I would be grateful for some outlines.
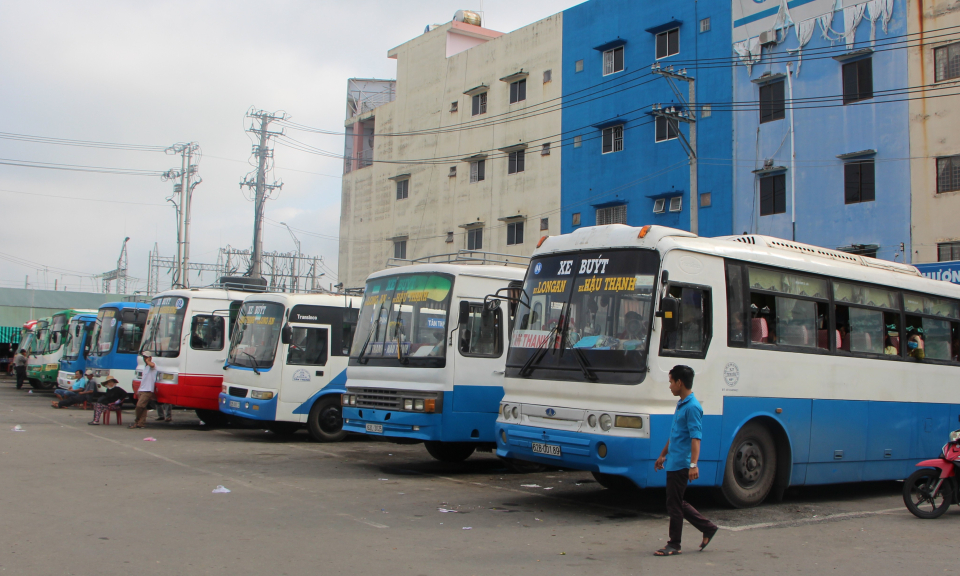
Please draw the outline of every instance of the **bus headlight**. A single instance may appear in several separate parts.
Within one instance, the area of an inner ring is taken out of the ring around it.
[[[403,409],[406,410],[413,410],[413,407],[414,403],[413,399],[404,399],[403,404]]]
[[[352,394],[342,394],[341,401],[341,406],[356,406],[356,396]]]
[[[162,373],[160,376],[160,380],[164,382],[171,383],[176,383],[177,379],[177,375],[170,373]]]
[[[641,429],[643,426],[643,421],[641,417],[635,416],[629,416],[617,415],[615,418],[615,426],[621,428],[628,428]]]
[[[519,419],[519,409],[517,406],[513,406],[511,412],[513,418],[515,419]]]
[[[251,391],[251,398],[259,400],[271,400],[274,396],[274,392],[270,391]]]
[[[222,385],[222,393],[227,394],[228,394],[228,386],[226,385]]]
[[[424,400],[422,399],[415,399],[414,402],[414,410],[421,411],[425,410],[424,409]]]
[[[587,421],[588,425],[592,428],[596,427],[597,423],[597,419],[596,415],[592,414],[590,414],[587,419]]]
[[[602,414],[599,419],[600,428],[604,431],[608,431],[612,428],[613,422],[612,417],[608,414]]]

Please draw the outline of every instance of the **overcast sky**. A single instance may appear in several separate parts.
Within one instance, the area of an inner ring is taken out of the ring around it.
[[[0,102],[4,103],[0,132],[80,140],[164,146],[183,141],[198,141],[204,153],[199,170],[203,180],[194,195],[191,260],[214,263],[219,247],[251,248],[253,205],[237,186],[249,169],[251,144],[243,114],[252,106],[270,111],[283,110],[300,124],[342,131],[345,114],[346,79],[350,77],[395,78],[395,61],[386,58],[387,50],[420,34],[427,24],[448,22],[458,8],[479,9],[479,0],[383,0],[250,2],[245,0],[132,2],[35,0],[0,2]],[[175,214],[167,199],[173,184],[155,177],[99,174],[0,165],[0,287],[23,287],[26,275],[34,288],[78,289],[82,276],[114,269],[124,236],[129,236],[129,274],[137,278],[127,291],[146,288],[148,254],[156,242],[163,256],[175,255]],[[275,177],[284,180],[283,191],[265,207],[267,218],[329,239],[298,232],[304,254],[322,256],[329,271],[323,284],[335,283],[342,163],[277,145]],[[179,167],[179,158],[156,152],[132,152],[0,140],[0,158],[76,165],[161,170]],[[579,0],[485,0],[486,27],[507,33],[583,1]],[[292,251],[295,245],[286,230],[268,221],[264,228],[264,250]],[[324,149],[342,152],[344,137],[294,133],[293,137]],[[89,278],[82,279],[84,291],[94,288]],[[9,254],[29,263],[9,262]]]

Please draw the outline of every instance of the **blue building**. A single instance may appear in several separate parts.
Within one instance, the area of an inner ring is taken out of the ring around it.
[[[653,105],[685,114],[697,121],[699,235],[710,236],[732,234],[733,210],[733,114],[712,104],[732,101],[732,66],[716,66],[716,59],[731,56],[731,8],[728,0],[661,2],[626,0],[591,0],[563,12],[563,141],[561,199],[561,230],[566,234],[581,226],[609,223],[653,224],[690,229],[690,189],[691,173],[685,141],[691,136],[688,123],[654,115]],[[677,97],[666,78],[650,70],[654,63],[695,78],[696,104],[693,111],[688,105],[688,82],[676,79]],[[705,58],[709,65],[697,66]],[[676,126],[684,137],[676,137]]]
[[[908,86],[906,36],[908,27],[905,0],[802,0],[755,0],[743,3],[733,2],[733,40],[739,63],[733,70],[734,127],[733,231],[764,234],[891,260],[911,262],[911,198],[909,112],[904,89]]]

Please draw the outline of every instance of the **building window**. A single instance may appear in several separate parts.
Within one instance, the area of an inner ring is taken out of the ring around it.
[[[467,231],[467,250],[482,250],[483,232],[483,228],[472,228]]]
[[[701,118],[709,118],[712,114],[712,104],[705,104],[701,106],[701,115],[700,113]]]
[[[524,243],[523,242],[524,221],[517,222],[512,222],[507,224],[507,245],[516,245]]]
[[[548,69],[543,72],[543,82],[544,84],[548,83],[552,81],[552,70]]]
[[[704,33],[710,31],[711,27],[711,22],[709,17],[700,20],[699,25],[699,29],[700,33]]]
[[[448,231],[447,234],[445,242],[448,243],[452,243],[454,240],[454,232],[452,231]]]
[[[873,98],[872,58],[865,58],[860,60],[842,65],[843,103],[847,104]]]
[[[575,63],[575,73],[579,73],[583,71],[584,67],[583,60],[581,59],[582,60],[577,60]]]
[[[396,183],[396,196],[397,200],[407,199],[408,197],[409,179],[405,179],[403,180],[398,180]]]
[[[678,54],[679,52],[679,28],[674,29],[656,34],[656,58],[659,59]]]
[[[541,157],[542,156],[550,155],[551,149],[551,144],[548,142],[542,145],[541,153]]]
[[[548,230],[549,228],[549,218],[541,218],[540,221],[540,229],[541,231]]]
[[[623,126],[619,125],[603,129],[602,134],[602,153],[604,154],[623,151]]]
[[[875,164],[873,160],[864,160],[866,161],[849,162],[844,165],[844,178],[845,204],[875,201]]]
[[[394,242],[394,257],[398,259],[406,259],[406,248],[407,240],[399,240]]]
[[[582,136],[578,135],[574,137],[573,141],[573,145],[576,149],[582,146]]]
[[[513,152],[509,153],[509,157],[508,174],[512,174],[522,172],[524,171],[525,154],[525,150],[518,150]]]
[[[759,92],[760,104],[760,124],[785,118],[784,81],[778,81],[760,86]]]
[[[624,70],[624,47],[622,46],[603,52],[603,63],[604,69],[603,74],[604,76],[622,71]]]
[[[526,79],[522,79],[510,84],[510,102],[511,104],[520,102],[526,100]]]
[[[610,207],[598,208],[596,211],[596,225],[621,224],[626,224],[626,205],[619,205]]]
[[[482,92],[484,93],[477,94],[472,97],[472,114],[473,116],[485,114],[487,110],[487,92]]]
[[[661,116],[657,116],[655,123],[655,142],[661,142],[677,138],[678,128],[677,121]]]
[[[653,212],[657,214],[661,214],[665,212],[666,200],[665,198],[655,199],[654,207],[653,208]]]
[[[938,261],[943,262],[960,260],[960,242],[949,242],[945,243],[938,243]]]
[[[960,191],[960,156],[950,156],[937,159],[937,192],[942,193],[947,192]]]
[[[786,184],[785,173],[760,178],[760,215],[762,216],[785,213],[786,209]]]
[[[960,42],[937,48],[934,50],[935,68],[935,82],[953,79],[960,77]]]
[[[476,183],[485,180],[485,160],[479,160],[477,161],[471,162],[470,171],[470,183]]]
[[[450,111],[451,112],[457,112],[459,103],[458,101],[453,101],[455,102],[451,102]]]
[[[710,207],[712,204],[712,196],[710,192],[700,193],[700,207]]]
[[[573,213],[572,216],[572,226],[579,226],[581,223],[581,213]]]
[[[457,167],[455,166],[451,166],[448,173],[448,177],[456,177],[457,173]]]
[[[680,212],[682,209],[682,197],[678,196],[676,197],[670,198],[669,209],[670,212]]]

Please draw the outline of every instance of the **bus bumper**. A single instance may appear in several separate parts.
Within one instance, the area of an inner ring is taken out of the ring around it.
[[[628,477],[641,489],[648,486],[648,473],[652,472],[655,459],[651,457],[650,438],[623,437],[556,430],[515,424],[498,423],[496,427],[497,455],[506,458],[523,460],[568,469],[574,469]],[[550,456],[533,452],[530,444],[534,442],[560,447],[561,456]],[[601,444],[606,447],[606,456],[601,458],[599,454]]]
[[[343,423],[343,429],[349,432],[372,435],[370,436],[410,439],[424,441],[442,441],[442,414],[435,413],[431,414],[385,410],[379,410],[367,408],[345,407],[342,409]],[[383,433],[367,432],[367,424],[382,426]]]
[[[275,421],[276,417],[278,397],[276,396],[269,400],[259,400],[247,397],[240,397],[221,392],[218,398],[220,411],[226,414],[254,420],[269,421]]]

